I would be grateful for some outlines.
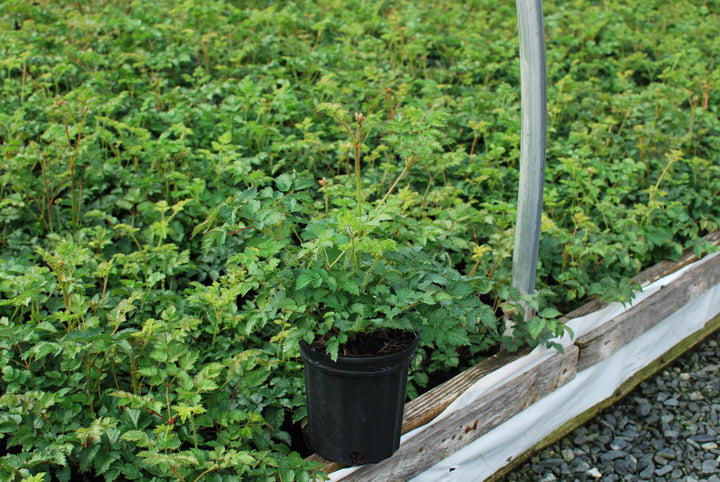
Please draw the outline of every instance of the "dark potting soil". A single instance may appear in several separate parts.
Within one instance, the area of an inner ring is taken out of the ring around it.
[[[379,329],[369,333],[359,333],[353,336],[344,344],[340,345],[339,350],[339,355],[350,356],[366,356],[392,354],[401,351],[415,341],[415,333],[397,329]],[[312,343],[313,347],[321,350],[325,350],[325,339],[319,339]]]

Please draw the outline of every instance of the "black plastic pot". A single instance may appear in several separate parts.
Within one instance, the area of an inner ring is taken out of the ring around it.
[[[415,341],[399,352],[387,355],[363,356],[339,356],[336,363],[325,353],[301,341],[300,350],[304,361],[307,398],[309,444],[314,451],[326,459],[348,465],[355,465],[378,462],[391,456],[399,448],[407,381],[408,369],[419,340],[415,333]]]

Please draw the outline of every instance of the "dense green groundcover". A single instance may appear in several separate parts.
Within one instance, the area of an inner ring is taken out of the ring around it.
[[[289,428],[304,416],[302,369],[295,342],[297,331],[279,299],[262,295],[265,281],[284,260],[262,241],[284,226],[285,208],[306,217],[347,212],[355,194],[352,146],[340,126],[316,107],[329,101],[366,116],[362,150],[362,197],[374,207],[406,166],[410,167],[395,188],[382,229],[389,247],[413,246],[445,272],[472,276],[479,281],[478,295],[494,318],[468,333],[444,337],[441,330],[424,338],[413,365],[410,393],[414,395],[438,372],[476,362],[501,336],[494,315],[514,311],[509,285],[517,191],[520,112],[515,3],[492,1],[359,1],[287,2],[215,0],[102,1],[4,0],[0,5],[0,272],[0,479],[69,480],[79,472],[109,480],[307,480],[309,465],[291,447]],[[535,306],[542,316],[519,328],[509,347],[541,341],[560,329],[556,317],[591,298],[628,300],[634,289],[629,277],[660,260],[677,257],[683,248],[706,249],[698,239],[717,228],[720,215],[720,4],[714,0],[633,2],[577,0],[545,3],[549,96],[549,131],[544,215]],[[287,199],[256,212],[243,212],[244,201]],[[264,224],[265,230],[247,228],[235,216]]]

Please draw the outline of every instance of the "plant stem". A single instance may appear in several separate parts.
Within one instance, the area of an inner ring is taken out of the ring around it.
[[[356,127],[355,135],[351,135],[354,150],[355,164],[356,184],[357,206],[357,213],[358,217],[362,217],[362,202],[361,183],[360,160],[360,151],[361,133],[362,125],[365,119],[362,113],[355,113]]]
[[[197,482],[203,477],[207,474],[213,471],[218,469],[218,466],[216,465],[208,469],[203,472],[195,479],[194,478],[194,482]]]
[[[380,208],[392,192],[396,186],[409,170],[415,162],[419,155],[415,155],[410,161],[406,162],[403,170],[396,180],[395,180],[386,193],[376,208],[376,210]]]

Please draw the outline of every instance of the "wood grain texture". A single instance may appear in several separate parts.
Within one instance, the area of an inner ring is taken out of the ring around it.
[[[578,348],[572,345],[563,354],[556,352],[529,369],[513,378],[503,385],[489,392],[474,404],[461,408],[431,425],[404,443],[393,457],[377,464],[364,466],[342,480],[350,482],[371,482],[406,481],[425,471],[436,463],[459,450],[574,378],[577,364]]]
[[[679,278],[623,313],[600,326],[579,337],[575,342],[580,348],[578,372],[603,360],[699,296],[713,286],[720,283],[720,254],[707,257]]]
[[[472,367],[419,397],[406,404],[402,432],[403,434],[430,422],[471,386],[486,375],[530,353],[529,347],[513,353],[503,351]]]
[[[516,468],[523,464],[534,454],[559,441],[579,427],[591,420],[600,412],[618,402],[633,391],[641,383],[655,375],[685,353],[691,350],[706,339],[720,330],[720,314],[706,323],[702,329],[690,335],[674,346],[662,355],[626,380],[615,391],[613,395],[568,421],[522,454],[512,459],[509,463],[485,481],[490,482],[498,482],[502,480]]]

